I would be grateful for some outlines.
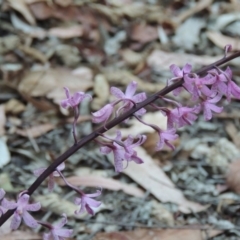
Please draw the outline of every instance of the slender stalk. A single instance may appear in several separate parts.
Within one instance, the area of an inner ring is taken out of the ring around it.
[[[105,125],[99,128],[93,132],[76,143],[65,152],[61,155],[41,174],[35,181],[26,191],[27,195],[32,195],[34,192],[49,175],[54,171],[55,171],[58,166],[72,155],[78,150],[82,147],[96,138],[108,130],[112,128],[131,116],[134,113],[140,109],[152,103],[160,97],[158,96],[163,96],[167,94],[177,88],[181,86],[183,82],[183,78],[177,82],[169,86],[167,86],[158,92],[150,96],[142,102],[136,105],[131,109],[127,112],[114,119]],[[201,75],[205,73],[210,70],[216,66],[219,66],[230,61],[231,60],[236,58],[240,56],[240,51],[233,54],[228,57],[225,57],[195,72],[196,74]],[[0,226],[14,213],[14,209],[12,210],[8,210],[0,219]]]

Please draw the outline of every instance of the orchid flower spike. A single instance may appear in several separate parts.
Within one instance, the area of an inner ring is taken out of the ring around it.
[[[146,93],[144,92],[134,95],[136,91],[137,87],[137,82],[133,81],[131,82],[130,82],[126,89],[125,93],[122,92],[119,88],[115,87],[111,87],[110,91],[113,96],[114,94],[114,96],[122,101],[123,101],[123,105],[117,110],[117,116],[121,113],[123,113],[129,110],[137,103],[144,101],[146,98]],[[147,111],[143,108],[134,113],[139,116],[141,116]]]
[[[76,209],[75,214],[80,214],[86,211],[90,214],[93,215],[94,215],[93,207],[94,208],[96,208],[100,206],[101,204],[101,202],[94,199],[92,199],[92,198],[100,196],[102,191],[101,190],[97,190],[96,193],[88,194],[86,194],[80,190],[78,191],[77,191],[80,195],[80,197],[76,197],[74,203],[77,205],[81,205],[81,207],[79,211],[77,211]],[[76,189],[75,190],[76,192]]]
[[[67,218],[66,214],[62,214],[62,220],[58,223],[54,225],[52,225],[48,223],[44,223],[40,221],[38,223],[45,227],[49,228],[50,232],[48,233],[44,233],[43,236],[43,240],[63,240],[72,236],[73,230],[71,229],[64,229],[63,227],[67,222]]]
[[[30,197],[27,193],[26,195],[25,191],[19,194],[17,202],[9,201],[8,200],[4,198],[2,202],[2,206],[7,209],[15,209],[13,219],[12,217],[11,226],[10,224],[11,229],[15,230],[19,227],[22,220],[22,217],[26,225],[32,228],[36,228],[38,225],[37,221],[27,212],[30,211],[37,211],[41,209],[41,207],[40,203],[36,203],[30,204],[28,203],[30,198]]]
[[[54,188],[55,183],[54,181],[54,177],[58,177],[60,176],[58,172],[59,171],[63,171],[65,167],[65,163],[64,162],[60,164],[57,168],[58,169],[54,171],[49,175],[48,180],[48,188],[50,192],[52,192]],[[39,177],[46,169],[47,168],[41,168],[39,169],[33,171],[33,172],[35,176]]]
[[[137,156],[137,152],[133,149],[138,146],[139,146],[144,143],[146,139],[146,135],[138,135],[137,137],[137,141],[133,142],[135,140],[133,136],[129,135],[126,140],[122,141],[122,136],[120,131],[117,131],[117,134],[114,140],[113,138],[111,144],[106,144],[105,146],[103,142],[101,149],[100,147],[101,154],[108,154],[113,151],[114,159],[115,171],[118,172],[122,172],[123,170],[123,161],[126,160],[127,162],[132,161],[133,161],[138,164],[144,163],[143,162],[143,160]],[[111,140],[110,138],[106,138],[110,140]]]
[[[67,98],[61,101],[61,105],[63,108],[67,108],[69,107],[74,108],[78,106],[82,101],[84,98],[89,97],[91,99],[92,99],[91,95],[87,94],[86,94],[83,92],[78,92],[74,93],[71,97],[69,89],[66,87],[64,87],[65,93]]]

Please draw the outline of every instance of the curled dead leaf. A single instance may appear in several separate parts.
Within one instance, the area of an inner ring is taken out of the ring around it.
[[[178,26],[185,20],[195,14],[201,11],[210,6],[213,1],[214,0],[202,0],[198,2],[191,7],[187,10],[186,11],[182,11],[182,13],[178,16],[175,18],[174,17],[174,21],[177,25]]]
[[[33,16],[25,2],[25,0],[8,0],[8,3],[9,1],[11,7],[17,11],[22,14],[22,15],[29,23],[33,25],[36,24],[35,20]]]
[[[239,51],[240,49],[240,42],[239,38],[235,38],[226,36],[220,33],[221,32],[212,31],[208,31],[207,33],[207,37],[216,45],[220,48],[223,49],[224,49],[225,46],[229,44],[232,46],[232,51]]]
[[[35,18],[39,20],[43,20],[47,19],[51,17],[54,17],[58,19],[67,20],[76,20],[78,19],[80,14],[80,10],[75,6],[69,6],[63,7],[56,4],[51,5],[44,1],[36,2],[34,0],[34,2],[28,5],[31,11]]]
[[[159,50],[154,50],[149,56],[147,60],[148,65],[151,67],[159,69],[164,69],[169,70],[169,66],[174,63],[175,64],[180,67],[182,67],[187,63],[191,63],[194,68],[197,64],[201,66],[210,64],[222,58],[222,56],[215,56],[213,57],[205,55],[201,56],[191,54],[179,53],[175,53],[167,52]]]
[[[43,124],[26,129],[23,130],[19,129],[16,130],[16,133],[22,136],[27,137],[35,138],[40,136],[50,131],[55,127],[54,125],[50,123],[45,123],[47,124]]]

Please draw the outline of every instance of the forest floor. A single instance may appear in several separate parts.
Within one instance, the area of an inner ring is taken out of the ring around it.
[[[182,68],[186,63],[190,63],[194,71],[223,58],[225,45],[232,44],[232,52],[240,50],[240,2],[236,0],[222,1],[204,0],[200,1],[112,0],[98,1],[87,0],[0,0],[0,185],[7,193],[7,198],[14,199],[18,193],[30,186],[36,178],[33,174],[34,170],[47,166],[74,143],[71,131],[73,118],[73,113],[60,107],[60,100],[65,98],[63,87],[68,87],[72,93],[79,91],[93,95],[92,101],[83,101],[80,108],[80,117],[77,124],[77,132],[79,140],[100,126],[91,122],[91,113],[96,111],[114,99],[109,91],[111,86],[118,87],[124,91],[131,80],[138,83],[138,92],[145,92],[150,95],[162,89],[172,75],[168,66],[175,64]],[[123,136],[145,134],[147,139],[143,146],[137,149],[138,155],[144,160],[143,164],[130,163],[122,173],[116,173],[112,161],[112,155],[102,155],[97,144],[93,142],[82,148],[68,159],[63,173],[68,181],[90,193],[102,187],[102,195],[96,199],[102,202],[93,217],[87,214],[75,215],[76,206],[73,202],[75,194],[58,178],[53,192],[49,193],[46,181],[32,194],[32,200],[41,202],[42,210],[33,215],[38,219],[54,223],[59,220],[61,214],[66,213],[68,217],[67,227],[75,231],[72,239],[85,240],[130,240],[134,239],[149,240],[157,239],[172,240],[240,239],[240,101],[233,98],[229,105],[225,98],[222,102],[224,109],[222,113],[214,115],[212,120],[207,123],[201,115],[194,124],[178,129],[179,138],[172,144],[176,147],[174,151],[166,147],[160,152],[154,152],[158,135],[149,128],[132,119],[108,132],[112,134],[118,129],[122,131]],[[1,238],[10,240],[25,239],[40,239],[44,228],[30,229],[22,224],[18,231],[10,231],[10,219],[0,230]],[[166,128],[166,116],[150,107],[142,119],[162,128]],[[221,68],[231,67],[235,81],[240,84],[240,59],[236,59]],[[190,94],[183,93],[177,97],[169,93],[168,97],[184,105],[191,106]]]

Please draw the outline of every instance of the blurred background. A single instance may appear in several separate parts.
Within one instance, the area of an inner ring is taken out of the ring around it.
[[[116,0],[95,1],[91,0],[0,0],[0,187],[6,190],[8,198],[14,199],[18,192],[29,187],[36,178],[31,171],[48,165],[74,143],[71,132],[73,117],[72,112],[62,109],[58,103],[66,97],[62,87],[68,87],[72,93],[82,91],[93,95],[93,101],[84,101],[81,105],[77,130],[79,139],[89,134],[99,126],[91,123],[91,112],[96,111],[113,99],[109,92],[111,85],[125,90],[130,81],[138,82],[138,92],[144,91],[149,95],[164,88],[168,79],[172,77],[169,66],[175,64],[182,68],[188,62],[197,70],[222,58],[224,54],[224,45],[232,44],[232,52],[240,50],[240,0],[223,1],[203,0],[198,1]],[[174,142],[175,151],[165,148],[160,152],[154,151],[158,136],[149,128],[132,119],[118,127],[126,138],[128,134],[146,134],[148,138],[143,147],[138,149],[138,154],[146,162],[141,165],[131,164],[120,174],[115,173],[111,155],[104,156],[100,154],[97,144],[93,142],[81,149],[67,161],[64,173],[69,182],[83,188],[87,192],[95,192],[100,185],[103,189],[102,195],[98,199],[103,202],[94,217],[86,215],[75,216],[74,211],[78,208],[73,204],[74,194],[58,179],[53,193],[48,193],[46,181],[33,195],[33,200],[42,202],[43,210],[33,215],[38,219],[54,223],[64,211],[69,219],[67,227],[74,229],[74,239],[107,239],[141,239],[145,240],[156,239],[166,240],[239,239],[240,233],[240,196],[240,124],[239,101],[233,99],[230,104],[223,100],[224,110],[221,114],[215,115],[211,122],[205,122],[201,116],[194,125],[178,129],[179,139]],[[0,236],[5,239],[41,239],[42,227],[33,231],[22,225],[17,233],[11,233],[8,221],[0,231]],[[162,128],[166,128],[166,119],[160,112],[149,107],[148,112],[143,118],[146,122],[157,124]],[[226,64],[232,67],[235,82],[240,83],[240,58]],[[170,93],[169,97],[191,107],[190,94],[184,93],[176,98]],[[116,132],[116,128],[108,133]]]

